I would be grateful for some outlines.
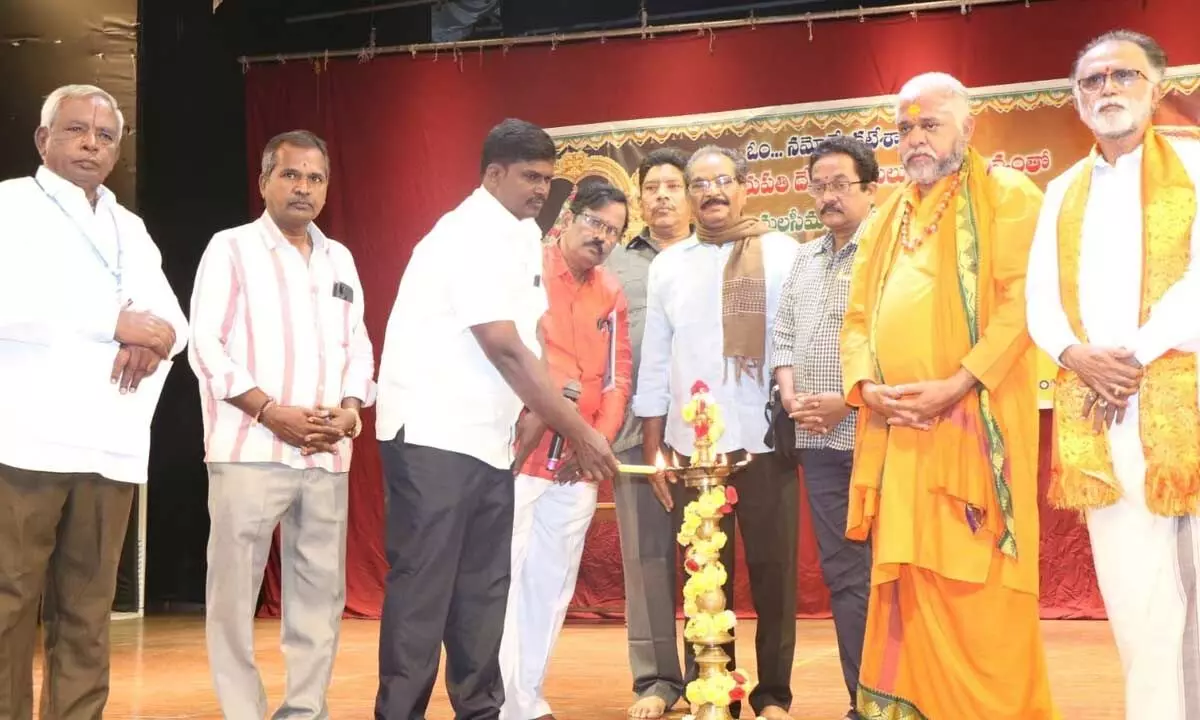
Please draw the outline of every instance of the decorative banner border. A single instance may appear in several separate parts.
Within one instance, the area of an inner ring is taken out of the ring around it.
[[[785,132],[798,129],[801,122],[814,123],[823,131],[834,125],[868,126],[877,123],[892,126],[895,95],[834,101],[807,103],[704,114],[568,126],[546,129],[560,146],[580,150],[598,150],[606,146],[620,147],[631,142],[636,144],[665,143],[683,138],[695,141],[706,135],[729,133],[740,139],[751,132]],[[1072,89],[1067,79],[983,87],[972,90],[972,113],[978,115],[985,111],[1004,113],[1033,110],[1044,107],[1061,108],[1073,103]],[[1200,85],[1200,64],[1168,68],[1164,85],[1167,91],[1191,96]]]
[[[563,203],[575,186],[585,178],[601,178],[624,190],[634,207],[638,207],[636,169],[641,158],[653,148],[671,144],[689,153],[705,143],[735,146],[745,153],[749,167],[747,212],[802,241],[824,234],[823,226],[808,194],[808,160],[814,148],[826,137],[851,134],[875,149],[880,166],[877,201],[906,181],[896,150],[899,138],[893,124],[894,95],[675,117],[633,120],[549,129],[559,150],[555,184],[541,220],[551,238],[564,228]],[[979,88],[972,91],[972,112],[977,121],[973,143],[995,165],[1004,165],[1026,173],[1041,188],[1088,152],[1093,140],[1078,118],[1070,84],[1064,79]],[[1168,69],[1166,83],[1167,95],[1156,120],[1167,133],[1200,137],[1200,65]],[[1039,369],[1040,406],[1050,408],[1057,365],[1042,354]],[[625,240],[642,230],[641,218],[633,216]]]

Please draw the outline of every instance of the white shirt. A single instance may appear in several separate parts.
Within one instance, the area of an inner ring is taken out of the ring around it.
[[[351,396],[370,406],[375,398],[373,349],[363,322],[363,292],[353,259],[347,247],[325,236],[314,223],[308,229],[313,245],[308,262],[282,234],[266,212],[257,221],[215,234],[201,259],[191,301],[192,337],[188,358],[199,381],[205,434],[206,462],[273,462],[299,469],[317,467],[336,473],[349,472],[352,442],[347,438],[338,443],[338,454],[322,453],[306,456],[226,400],[258,388],[283,406],[335,407]]]
[[[1140,327],[1142,264],[1142,229],[1141,172],[1143,151],[1141,147],[1109,164],[1101,157],[1096,158],[1085,210],[1080,250],[1079,293],[1081,320],[1091,344],[1134,349],[1138,360],[1145,366],[1169,350],[1200,341],[1200,212],[1192,227],[1192,261],[1185,274],[1152,308],[1148,323]],[[1028,326],[1034,342],[1057,361],[1066,348],[1079,342],[1070,326],[1060,298],[1057,226],[1064,195],[1084,165],[1082,160],[1048,185],[1031,251],[1026,283]],[[1194,184],[1200,189],[1200,142],[1170,139]]]
[[[766,326],[763,379],[761,384],[743,375],[738,383],[723,354],[722,294],[724,270],[734,245],[730,243],[720,246],[700,243],[694,235],[660,253],[650,265],[645,329],[633,410],[639,418],[666,416],[665,441],[673,450],[689,455],[694,452],[693,430],[682,418],[681,409],[691,398],[690,388],[698,379],[708,385],[722,413],[725,428],[714,449],[720,454],[740,450],[755,454],[769,452],[763,440],[768,427],[765,412],[770,382],[773,328],[784,285],[793,265],[800,243],[784,233],[770,232],[761,237],[766,288]]]
[[[541,278],[541,232],[533,219],[519,220],[486,190],[480,187],[455,209],[444,215],[416,247],[403,275],[388,326],[380,366],[377,436],[380,441],[392,441],[403,426],[405,442],[467,455],[504,470],[512,465],[513,428],[523,405],[486,356],[470,328],[487,323],[512,321],[526,347],[540,356],[536,324],[547,308],[547,298]]]
[[[1141,195],[1142,146],[1110,165],[1101,156],[1096,159],[1083,221],[1079,266],[1079,296],[1081,320],[1090,343],[1102,346],[1131,348],[1141,364],[1147,365],[1172,348],[1194,353],[1200,345],[1200,216],[1192,225],[1191,262],[1182,278],[1152,307],[1147,324],[1140,326],[1143,218]],[[1060,299],[1057,225],[1065,193],[1082,168],[1082,161],[1049,183],[1031,250],[1026,286],[1028,328],[1034,342],[1057,362],[1065,348],[1080,342],[1071,328]],[[1132,498],[1141,498],[1145,466],[1138,419],[1139,396],[1129,396],[1124,422],[1116,424],[1107,433],[1116,476]],[[1200,143],[1170,139],[1196,188],[1200,188]]]
[[[100,187],[94,211],[83,190],[42,166],[35,176],[0,182],[0,306],[0,393],[7,411],[0,415],[0,464],[41,472],[96,473],[115,482],[146,483],[151,423],[171,361],[163,361],[154,374],[142,380],[136,392],[122,395],[110,379],[119,344],[113,339],[122,307],[152,312],[170,324],[177,335],[172,357],[183,349],[188,339],[187,321],[161,267],[161,254],[138,217],[121,206],[108,188]],[[114,274],[119,266],[120,284]]]

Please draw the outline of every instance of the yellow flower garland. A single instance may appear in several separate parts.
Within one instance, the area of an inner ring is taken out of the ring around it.
[[[736,500],[736,491],[720,486],[702,492],[698,498],[685,506],[683,520],[676,539],[686,550],[685,568],[688,578],[683,588],[684,612],[688,619],[684,629],[685,642],[702,642],[733,630],[736,625],[736,616],[732,610],[726,608],[722,588],[729,577],[718,557],[729,541],[727,534],[717,529],[705,538],[697,536],[704,522],[718,520],[730,511]],[[747,698],[754,684],[749,674],[739,669],[727,674],[693,680],[686,688],[685,697],[694,706],[712,705],[724,707]],[[724,427],[721,413],[707,386],[699,381],[693,385],[691,401],[682,408],[683,419],[694,426],[697,432],[697,447],[713,448],[723,433]],[[683,720],[695,720],[694,716],[688,715]],[[702,403],[703,417],[698,416]]]

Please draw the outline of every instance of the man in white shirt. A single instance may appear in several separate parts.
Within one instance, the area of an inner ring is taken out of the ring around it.
[[[553,174],[555,144],[543,130],[521,120],[507,120],[492,129],[484,143],[481,165],[482,184],[462,204],[442,217],[416,248],[403,276],[388,327],[381,363],[377,429],[388,493],[387,552],[390,565],[380,635],[380,681],[375,710],[376,720],[404,720],[424,716],[437,672],[440,646],[446,644],[448,690],[458,718],[497,719],[504,697],[499,655],[509,583],[514,511],[514,429],[523,405],[565,438],[584,482],[613,476],[617,463],[604,436],[589,426],[553,382],[541,360],[537,324],[548,306],[542,274],[541,233],[534,220],[544,204]]]
[[[1200,560],[1200,407],[1197,396],[1197,357],[1200,335],[1200,228],[1197,224],[1196,186],[1200,185],[1200,143],[1167,138],[1151,126],[1153,111],[1162,97],[1166,55],[1153,38],[1121,29],[1099,37],[1085,47],[1070,73],[1079,114],[1096,138],[1096,150],[1049,184],[1032,248],[1027,278],[1028,326],[1033,340],[1062,366],[1055,385],[1055,471],[1049,498],[1056,505],[1086,512],[1097,576],[1125,672],[1126,717],[1177,720],[1200,717],[1200,600],[1197,582]]]
[[[742,214],[746,197],[747,162],[735,151],[710,145],[697,151],[687,164],[686,181],[697,233],[660,253],[650,265],[646,322],[633,412],[643,419],[643,458],[652,465],[660,453],[690,457],[694,450],[692,430],[681,417],[681,409],[690,399],[690,389],[698,380],[710,388],[722,412],[726,428],[713,450],[737,462],[749,456],[753,461],[730,479],[740,498],[734,509],[742,535],[758,619],[756,641],[759,679],[748,700],[757,714],[772,720],[786,718],[791,701],[790,681],[795,639],[798,483],[796,468],[765,446],[772,332],[783,289],[799,247],[796,240]],[[684,488],[659,475],[651,480],[666,511],[676,513],[675,529],[682,518]],[[732,599],[733,555],[730,542],[721,559],[729,574],[725,592]],[[691,643],[685,643],[686,667],[695,675]],[[723,523],[728,537],[733,538],[731,523]],[[725,651],[734,657],[732,644]]]
[[[7,409],[0,427],[0,718],[33,718],[32,673],[39,599],[42,603],[45,660],[41,715],[68,720],[102,717],[109,690],[109,621],[120,557],[135,488],[146,483],[150,425],[172,357],[182,350],[187,338],[187,322],[161,267],[161,254],[138,217],[121,206],[103,183],[116,163],[125,122],[114,97],[96,86],[72,85],[56,89],[45,102],[35,140],[43,164],[33,176],[0,183],[0,367],[0,394]]]
[[[613,479],[613,491],[622,557],[629,656],[635,701],[627,710],[628,717],[650,720],[662,717],[684,694],[676,630],[678,555],[680,548],[670,514],[661,512],[654,488],[646,477],[622,474]],[[629,320],[635,385],[645,321],[649,267],[659,252],[692,236],[685,178],[688,155],[676,148],[666,147],[651,151],[642,159],[637,172],[641,210],[645,226],[642,233],[614,249],[605,266],[620,279],[629,304]],[[625,422],[612,447],[623,463],[640,464],[642,456],[642,424],[628,404]]]
[[[193,326],[189,360],[200,384],[209,480],[210,531],[206,591],[206,639],[212,678],[225,718],[263,718],[269,708],[254,658],[253,619],[274,530],[282,522],[281,545],[283,582],[282,639],[287,679],[285,699],[274,717],[323,719],[329,716],[326,700],[345,602],[345,553],[352,440],[361,432],[360,408],[374,403],[374,353],[363,322],[363,293],[353,258],[345,246],[326,236],[314,223],[325,202],[329,178],[328,152],[323,141],[308,131],[292,131],[272,138],[263,150],[260,189],[267,210],[254,222],[217,233],[201,258],[191,304]]]

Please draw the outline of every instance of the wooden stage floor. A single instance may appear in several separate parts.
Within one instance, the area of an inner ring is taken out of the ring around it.
[[[112,690],[106,720],[221,719],[207,670],[202,619],[194,615],[116,621],[113,625]],[[558,644],[545,691],[560,720],[621,719],[630,698],[624,627],[616,624],[569,624]],[[1107,623],[1087,621],[1046,621],[1044,627],[1051,678],[1057,704],[1065,720],[1122,720],[1123,714],[1120,668]],[[794,715],[798,720],[836,720],[847,708],[831,621],[802,619],[797,626],[797,651],[793,669]],[[370,720],[376,686],[378,622],[347,619],[344,624],[329,701],[334,720]],[[278,649],[279,622],[259,620],[256,637],[257,653],[271,703],[279,703],[283,686],[282,658]],[[440,675],[427,717],[434,720],[453,718]],[[747,667],[753,671],[753,622],[742,622],[738,652]]]

